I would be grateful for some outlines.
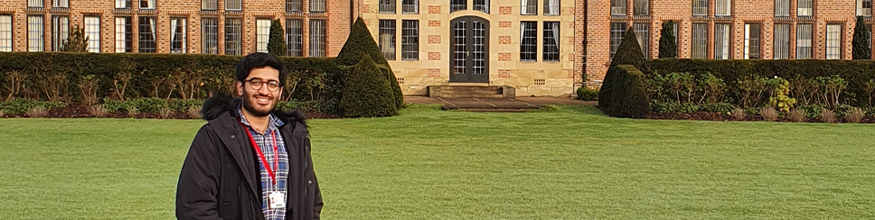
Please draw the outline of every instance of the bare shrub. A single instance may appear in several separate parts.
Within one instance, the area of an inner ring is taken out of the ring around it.
[[[824,109],[820,117],[822,122],[831,123],[835,123],[837,122],[837,118],[836,113],[832,110],[828,109]]]
[[[745,119],[747,114],[746,113],[744,109],[740,108],[737,108],[733,110],[732,115],[736,120],[741,121]]]
[[[92,105],[88,107],[88,110],[90,114],[96,117],[102,117],[108,114],[106,107],[103,105]]]
[[[130,117],[135,117],[139,114],[139,110],[134,106],[129,106],[131,107],[126,108],[127,115]]]
[[[32,118],[43,118],[47,116],[48,115],[48,111],[45,107],[39,106],[32,108],[26,112],[27,115]]]
[[[791,121],[798,122],[802,122],[806,119],[805,114],[806,113],[804,109],[796,108],[789,113],[788,117]]]
[[[97,92],[99,88],[99,78],[93,75],[89,75],[81,78],[79,85],[80,90],[82,97],[82,104],[89,106],[92,106],[98,102]]]
[[[191,106],[187,111],[188,116],[193,119],[197,119],[202,118],[201,112],[202,108],[202,106]]]
[[[5,116],[5,112],[2,110],[0,110],[0,118],[6,117]]]
[[[6,76],[6,82],[9,83],[4,86],[7,88],[8,94],[4,100],[12,100],[14,96],[18,94],[22,89],[25,80],[27,79],[28,75],[24,72],[16,71],[14,70],[9,72]]]
[[[864,113],[862,109],[861,108],[857,108],[855,107],[846,113],[845,118],[844,116],[845,121],[853,123],[857,123],[861,122],[863,117],[864,117]]]
[[[772,107],[764,107],[766,108],[761,108],[759,111],[759,115],[761,115],[764,119],[765,121],[769,121],[769,122],[777,120],[778,116],[778,114],[776,110]]]
[[[161,118],[166,119],[167,119],[174,115],[172,114],[174,113],[173,110],[167,107],[165,107],[159,110],[159,114]]]

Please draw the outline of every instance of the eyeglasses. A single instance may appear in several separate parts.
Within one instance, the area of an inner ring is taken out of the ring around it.
[[[272,81],[265,82],[261,79],[257,78],[253,78],[253,79],[246,80],[243,82],[248,82],[251,86],[252,88],[256,90],[260,90],[266,82],[267,86],[267,87],[270,92],[275,92],[279,90],[280,84],[279,82],[275,80],[270,80]]]

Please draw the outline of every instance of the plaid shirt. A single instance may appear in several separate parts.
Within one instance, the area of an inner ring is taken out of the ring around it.
[[[260,179],[262,190],[262,209],[266,220],[284,220],[286,216],[286,209],[269,209],[268,195],[276,189],[288,197],[287,183],[289,170],[288,157],[288,153],[283,141],[283,138],[278,128],[285,124],[272,114],[269,115],[269,124],[265,133],[261,134],[255,131],[242,113],[241,109],[238,106],[238,112],[241,117],[241,123],[245,125],[255,141],[263,153],[265,158],[276,174],[276,178],[277,188],[274,188],[273,182],[260,157],[259,158]],[[273,137],[274,133],[276,136],[276,142],[279,153],[279,157],[278,168],[273,168],[275,159],[273,145]]]

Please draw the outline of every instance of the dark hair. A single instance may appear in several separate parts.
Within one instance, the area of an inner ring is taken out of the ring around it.
[[[255,52],[257,53],[252,53],[246,56],[240,61],[237,63],[236,70],[236,77],[238,82],[243,82],[249,75],[251,70],[255,68],[270,67],[279,70],[279,82],[281,87],[285,84],[288,73],[287,69],[285,67],[278,57],[267,53],[259,52]]]

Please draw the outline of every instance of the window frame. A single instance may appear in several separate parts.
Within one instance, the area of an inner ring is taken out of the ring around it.
[[[774,3],[774,16],[777,17],[788,17],[792,14],[790,14],[791,9],[790,4],[791,6],[791,0],[775,0]]]
[[[651,7],[650,2],[651,4],[650,0],[633,0],[633,16],[649,16],[650,14]],[[644,4],[644,9],[640,10],[639,11],[638,3],[640,2],[644,2],[640,4]]]
[[[295,57],[303,57],[303,19],[286,19],[286,33],[287,51],[285,55]],[[292,25],[296,23],[298,25]]]
[[[53,15],[52,18],[51,31],[52,51],[56,52],[61,51],[64,42],[66,42],[70,32],[70,17],[66,15]]]
[[[611,0],[610,3],[610,15],[613,16],[626,16],[627,14],[628,4],[626,0]]]
[[[201,17],[201,54],[219,54],[218,43],[218,35],[219,21],[217,17]],[[214,48],[210,48],[211,45]]]
[[[286,12],[294,12],[296,13],[303,12],[303,0],[286,0]]]
[[[732,29],[731,24],[727,23],[715,23],[714,28],[714,59],[719,60],[726,60],[731,59],[731,51]],[[717,36],[720,32],[724,36]],[[717,43],[722,44],[721,46]],[[718,42],[718,37],[720,39]],[[717,49],[719,45],[719,50]],[[718,29],[722,28],[723,30]]]
[[[52,8],[69,8],[69,0],[52,0]]]
[[[814,0],[797,0],[797,17],[810,17],[814,16]],[[803,6],[803,1],[804,1],[811,5],[808,7]],[[803,11],[807,11],[807,14],[804,14]]]
[[[115,53],[129,53],[133,52],[132,48],[133,42],[132,36],[133,38],[132,28],[133,18],[129,16],[114,16],[115,34]],[[120,19],[124,24],[119,24]]]
[[[473,0],[472,6],[474,11],[480,11],[485,13],[488,14],[490,13],[490,0]]]
[[[188,18],[184,17],[170,17],[170,31],[171,35],[170,42],[169,46],[171,54],[184,54],[188,53]],[[174,44],[179,44],[179,48],[174,48]],[[174,28],[182,28],[178,31]]]
[[[650,28],[650,23],[633,23],[633,28],[640,47],[643,53],[644,59],[649,59],[649,54],[650,32],[651,26]]]
[[[543,27],[542,32],[542,53],[541,51],[542,58],[542,62],[559,62],[561,58],[561,41],[560,43],[562,37],[561,32],[561,22],[557,21],[543,21],[542,23]],[[552,26],[555,30],[551,31],[551,36],[548,35],[548,26]],[[548,44],[548,39],[553,39],[553,45]],[[551,47],[555,47],[555,51],[549,48]]]
[[[223,54],[227,55],[238,56],[243,56],[243,18],[226,18],[225,20],[224,31],[225,29],[224,44],[225,44]]]
[[[224,9],[226,11],[242,11],[243,0],[225,0]],[[239,6],[239,8],[234,8],[234,6]]]
[[[707,23],[693,23],[691,27],[691,55],[690,59],[708,59],[708,50],[707,52],[708,44],[708,37],[709,31]]]
[[[762,59],[762,23],[745,23],[744,55],[743,59]],[[756,37],[751,37],[751,30],[756,30]],[[752,47],[756,47],[756,52],[752,53]],[[751,54],[757,55],[752,58]]]
[[[790,24],[786,23],[777,23],[773,25],[773,60],[788,59],[790,58],[789,48],[790,49],[789,43],[790,41]],[[779,35],[778,27],[783,27],[787,30],[783,30],[787,33],[784,35]],[[779,40],[785,39],[786,37],[786,43],[780,43]],[[782,49],[784,47],[779,47],[779,45],[786,45],[786,48]],[[783,38],[778,36],[784,36]]]
[[[543,15],[546,16],[560,16],[561,14],[561,1],[559,0],[543,0]],[[550,7],[550,3],[555,3],[555,5]]]
[[[44,1],[42,0],[27,0],[27,7],[30,8],[41,8],[45,7],[44,5]]]
[[[856,16],[871,17],[872,17],[872,12],[873,0],[856,0],[856,11]],[[868,8],[867,10],[866,6],[868,2]]]
[[[731,17],[732,15],[732,1],[730,0],[715,0],[715,16],[720,17]],[[722,7],[725,11],[719,11]]]
[[[408,61],[414,61],[419,60],[420,43],[419,20],[402,20],[401,31],[402,31],[401,38],[401,60]]]
[[[612,22],[610,23],[609,48],[609,60],[611,60],[618,50],[627,29],[628,24],[625,22]],[[621,27],[622,28],[616,29],[614,27]]]
[[[309,38],[309,57],[327,57],[327,44],[326,46],[327,31],[326,20],[322,19],[310,19]]]
[[[0,52],[12,52],[14,47],[13,34],[14,27],[13,16],[10,14],[0,14]]]
[[[709,1],[707,0],[692,0],[692,16],[695,17],[707,17],[709,12]]]
[[[157,44],[157,17],[145,16],[139,16],[138,19],[138,48],[138,53],[156,53],[158,45]],[[145,24],[142,22],[151,20],[151,24]],[[146,32],[145,27],[150,27],[150,32]],[[152,39],[148,41],[149,34],[151,31]]]
[[[397,20],[379,20],[378,33],[378,37],[377,42],[381,52],[387,60],[395,60],[397,55],[396,51],[397,29]],[[390,39],[383,39],[388,38]]]
[[[829,22],[826,26],[825,44],[824,42],[825,50],[825,60],[837,60],[841,59],[842,53],[842,40],[843,24],[835,23],[831,24]],[[830,35],[831,35],[830,31],[831,27],[836,27],[835,34],[837,33],[836,39],[831,39]],[[831,40],[835,45],[831,46],[830,44]],[[831,48],[835,53],[831,55]],[[830,57],[834,56],[834,58]]]
[[[45,28],[44,25],[44,15],[27,15],[27,51],[30,52],[41,52],[45,50],[44,39]]]
[[[537,62],[538,56],[538,21],[521,21],[520,24],[521,37],[520,46],[520,62]]]
[[[810,23],[798,23],[796,29],[796,59],[813,59],[813,31],[814,25]],[[806,26],[808,28],[802,28]]]
[[[309,0],[309,6],[308,4],[309,12],[312,13],[320,14],[328,12],[327,11],[327,1],[325,0]]]
[[[419,14],[419,6],[420,0],[400,0],[402,1],[401,5],[402,11],[401,9],[402,14]]]
[[[397,3],[396,0],[378,0],[379,2],[379,8],[378,13],[381,14],[396,14]]]
[[[458,11],[462,11],[467,10],[467,0],[450,0],[450,4],[449,9],[451,14],[452,13]]]
[[[539,6],[538,1],[539,0],[521,0],[521,2],[520,15],[531,16],[537,16],[539,12],[538,11]],[[531,3],[533,4],[528,4]]]
[[[153,10],[157,8],[157,1],[155,0],[140,0],[139,9],[149,10]],[[146,7],[142,6],[145,5],[141,3],[146,2],[147,2]],[[149,6],[150,4],[148,3],[151,3],[151,6]]]
[[[201,10],[204,11],[217,11],[218,9],[218,1],[220,0],[201,0]]]
[[[256,51],[261,52],[268,53],[268,46],[270,35],[270,27],[272,23],[272,20],[268,19],[261,18],[257,18],[256,21]],[[263,49],[259,48],[263,45]],[[262,26],[266,23],[267,26]]]

